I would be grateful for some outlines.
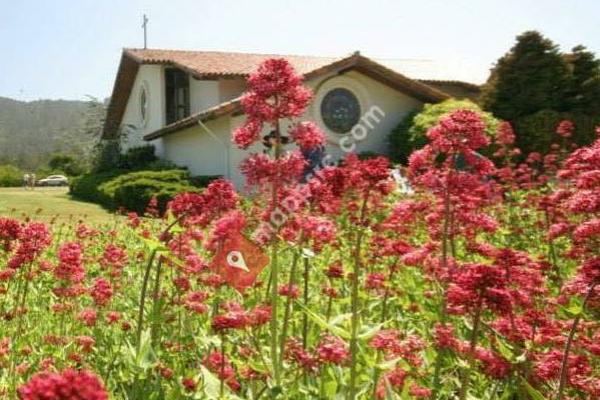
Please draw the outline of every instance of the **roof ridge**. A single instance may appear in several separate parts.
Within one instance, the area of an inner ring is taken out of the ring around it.
[[[199,50],[177,49],[153,48],[146,48],[124,47],[122,51],[133,51],[137,52],[150,51],[156,51],[178,53],[200,53],[223,54],[245,55],[258,56],[300,57],[309,57],[321,59],[335,59],[344,58],[352,54],[344,55],[322,55],[300,54],[265,53],[234,51],[208,50]]]

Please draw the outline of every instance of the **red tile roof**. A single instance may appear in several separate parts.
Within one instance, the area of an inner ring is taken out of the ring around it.
[[[142,64],[167,64],[177,66],[191,73],[195,76],[201,78],[237,76],[244,76],[253,72],[260,63],[269,58],[285,58],[293,65],[297,72],[303,75],[322,67],[342,58],[291,55],[259,54],[227,52],[204,51],[163,50],[157,49],[125,49],[124,52]]]

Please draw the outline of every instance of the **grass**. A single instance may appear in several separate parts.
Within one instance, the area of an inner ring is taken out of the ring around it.
[[[29,217],[33,219],[48,222],[54,219],[58,223],[67,223],[73,221],[83,220],[87,225],[97,225],[112,221],[115,217],[114,215],[95,204],[75,200],[70,197],[68,193],[68,188],[60,188],[36,188],[33,190],[26,190],[22,188],[0,188],[0,215],[21,218]]]

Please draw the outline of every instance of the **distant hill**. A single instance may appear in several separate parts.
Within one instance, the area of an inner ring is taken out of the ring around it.
[[[44,165],[53,153],[64,153],[76,155],[84,158],[88,158],[95,139],[95,131],[101,123],[95,113],[91,111],[92,103],[84,101],[44,100],[26,102],[0,97],[0,164],[11,163],[24,169],[33,170]]]

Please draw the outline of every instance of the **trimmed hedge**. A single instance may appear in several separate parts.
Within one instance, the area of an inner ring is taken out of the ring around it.
[[[0,165],[0,187],[15,187],[22,186],[23,182],[23,178],[24,172],[17,167],[12,165]]]
[[[197,192],[202,189],[194,185],[187,171],[179,169],[159,171],[140,171],[132,172],[120,170],[94,174],[88,174],[74,180],[71,185],[71,194],[78,198],[100,204],[105,207],[113,210],[121,208],[139,213],[143,213],[152,197],[156,197],[158,201],[158,206],[161,212],[165,210],[166,205],[176,194],[184,192]]]

